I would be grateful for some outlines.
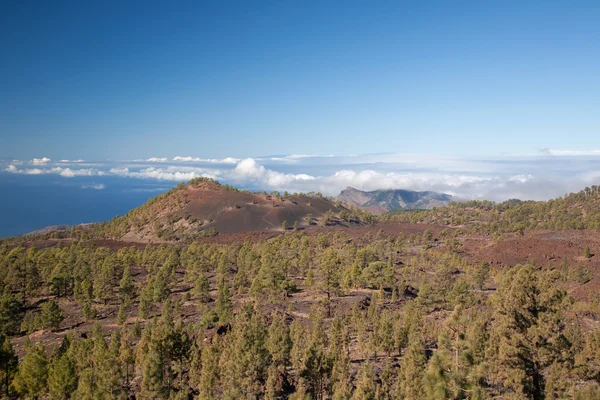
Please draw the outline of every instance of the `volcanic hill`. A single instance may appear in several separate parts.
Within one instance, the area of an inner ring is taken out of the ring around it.
[[[151,199],[145,204],[132,210],[125,215],[99,225],[105,236],[116,239],[140,242],[175,241],[197,237],[236,233],[259,230],[282,231],[284,222],[290,230],[295,224],[298,229],[304,229],[312,225],[352,224],[351,222],[339,220],[336,216],[344,209],[340,204],[318,194],[302,194],[256,193],[237,189],[206,178],[197,178],[186,184],[181,184],[168,192]]]

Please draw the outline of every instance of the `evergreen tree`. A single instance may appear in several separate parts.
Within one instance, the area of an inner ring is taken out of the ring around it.
[[[94,280],[93,286],[95,297],[100,300],[106,305],[108,301],[113,297],[113,291],[114,269],[111,258],[106,258],[102,264],[101,268]]]
[[[43,328],[47,329],[56,330],[64,318],[64,315],[57,303],[51,300],[47,302],[42,305],[42,311],[41,315]]]
[[[51,359],[48,370],[48,381],[49,393],[52,399],[61,400],[68,400],[77,386],[76,374],[74,366],[67,354],[63,354],[55,356]]]
[[[284,316],[279,314],[274,314],[273,318],[268,330],[267,348],[271,356],[272,362],[277,366],[286,367],[288,362],[292,345],[290,335],[289,328],[285,321]]]
[[[171,292],[170,287],[170,268],[169,264],[165,264],[160,268],[158,273],[152,281],[153,287],[152,300],[155,302],[161,302],[167,299]]]
[[[210,299],[209,291],[210,293],[210,286],[209,281],[204,273],[200,272],[194,283],[193,291],[195,296],[203,303],[208,302]]]
[[[232,313],[232,303],[231,296],[228,285],[224,279],[222,279],[218,287],[218,292],[217,297],[216,306],[215,310],[219,318],[219,323],[223,324],[229,321],[231,317]]]
[[[104,399],[113,399],[118,397],[120,393],[120,374],[119,365],[114,354],[110,352],[99,325],[95,325],[93,333],[93,355],[95,362],[96,371],[97,397]]]
[[[351,365],[351,361],[345,349],[340,349],[339,356],[335,358],[331,375],[331,384],[332,400],[349,400],[352,395],[353,385],[352,387]]]
[[[340,265],[341,263],[337,252],[333,247],[329,247],[324,251],[319,264],[319,273],[321,280],[321,290],[325,292],[327,296],[327,313],[328,317],[331,317],[331,296],[338,294],[340,287]]]
[[[14,352],[13,348],[9,339],[0,332],[0,344],[1,342],[0,351],[0,393],[4,393],[8,399],[9,393],[10,381],[11,381],[17,369],[18,361],[17,357]]]
[[[135,362],[135,354],[129,342],[129,337],[128,332],[126,329],[124,334],[121,337],[121,343],[119,349],[119,355],[118,357],[121,364],[122,368],[125,372],[125,386],[129,387],[131,375],[131,368]]]
[[[122,325],[123,325],[126,323],[127,319],[127,305],[124,303],[120,305],[117,317],[117,324]]]
[[[39,343],[34,345],[28,345],[25,356],[19,365],[18,370],[13,381],[13,385],[18,393],[25,398],[37,398],[45,394],[47,390],[48,362],[44,352],[44,347]]]
[[[422,383],[425,369],[426,362],[425,358],[424,347],[418,333],[415,332],[410,335],[407,349],[401,360],[400,372],[398,377],[399,381],[398,387],[400,397],[409,400],[419,400],[424,398],[424,392]]]
[[[532,265],[513,267],[503,276],[494,300],[494,328],[489,355],[495,363],[498,374],[505,386],[520,395],[535,399],[545,398],[545,381],[543,371],[555,362],[567,362],[568,353],[564,346],[569,346],[569,342],[565,339],[564,301],[566,296],[565,292],[558,288],[555,282],[559,278],[558,274],[542,274]]]
[[[376,393],[376,389],[375,385],[373,381],[374,377],[374,373],[371,365],[366,361],[361,368],[358,375],[356,384],[356,388],[352,396],[352,400],[375,400]]]
[[[164,399],[168,398],[168,389],[165,384],[165,378],[164,373],[165,367],[163,358],[160,353],[159,344],[151,341],[148,347],[148,351],[144,359],[142,378],[141,390],[140,394],[143,399]]]
[[[123,274],[121,280],[120,279],[119,292],[123,300],[129,300],[133,298],[135,294],[135,286],[132,277],[130,273],[130,269],[127,265],[123,270]]]
[[[21,319],[21,304],[13,294],[8,287],[5,287],[0,298],[0,334],[14,335],[18,333],[20,329]]]
[[[238,398],[243,395],[249,397],[257,397],[261,395],[267,378],[267,362],[269,354],[266,346],[267,332],[262,314],[253,310],[248,305],[235,317],[232,323],[232,330],[225,339],[221,359],[221,381],[224,392],[223,397]]]
[[[217,391],[219,387],[220,373],[219,367],[220,351],[219,347],[215,343],[204,348],[201,354],[201,368],[198,389],[199,394],[198,397],[202,400],[211,400],[217,398]]]
[[[490,266],[488,262],[483,262],[475,272],[474,275],[473,280],[474,278],[474,284],[478,289],[483,290],[484,286],[488,279],[490,270]]]
[[[265,396],[265,400],[275,400],[280,399],[283,389],[283,381],[282,376],[278,368],[275,364],[271,364],[268,368],[266,385]]]

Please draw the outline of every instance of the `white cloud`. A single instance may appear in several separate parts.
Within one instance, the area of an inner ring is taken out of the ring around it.
[[[177,156],[173,158],[173,161],[181,161],[185,162],[194,161],[200,161],[200,159],[199,158],[195,158],[188,156]]]
[[[31,164],[36,165],[44,165],[51,161],[51,159],[46,157],[42,157],[44,158],[33,158],[30,162]]]
[[[177,156],[172,159],[172,161],[185,162],[195,162],[204,163],[227,164],[233,164],[238,163],[239,159],[228,157],[221,159],[205,159],[197,157],[185,156]]]
[[[80,187],[83,189],[89,189],[98,190],[102,190],[106,188],[106,185],[102,184],[96,184],[92,183],[94,184],[84,185]]]
[[[96,164],[78,163],[84,160],[69,161],[77,164],[65,165],[66,159],[54,164],[47,158],[38,159],[38,165],[33,166],[33,160],[24,164],[8,160],[0,167],[6,173],[34,175],[52,174],[67,178],[100,176],[121,177],[170,182],[183,182],[199,176],[210,177],[239,187],[257,190],[319,191],[327,195],[336,195],[348,185],[364,190],[389,189],[429,190],[451,194],[463,198],[487,199],[501,201],[511,198],[542,200],[560,196],[600,182],[600,157],[589,157],[597,151],[577,152],[548,150],[546,155],[571,155],[571,157],[540,157],[540,153],[529,155],[473,158],[409,154],[380,154],[349,156],[314,156],[303,154],[292,154],[285,156],[238,159],[230,157],[221,159],[207,159],[178,156],[169,161],[165,158],[152,158],[143,161],[161,163],[157,165],[112,162]]]
[[[56,173],[61,176],[71,178],[69,177],[82,176],[87,176],[104,175],[103,171],[99,171],[94,169],[73,169],[69,168],[55,167],[48,173]]]
[[[600,150],[575,150],[553,149],[545,148],[538,151],[539,152],[521,153],[517,153],[513,156],[534,157],[546,156],[567,157],[575,157],[596,156],[600,156]]]
[[[151,179],[182,182],[201,176],[214,178],[217,177],[208,170],[192,167],[170,166],[165,168],[161,168],[151,167],[142,169],[138,171],[132,171],[128,168],[113,168],[109,170],[109,174],[122,177],[126,177],[142,179]]]
[[[38,168],[26,168],[20,169],[12,164],[5,168],[5,171],[10,173],[30,175],[57,174],[63,177],[71,178],[77,176],[89,176],[104,175],[103,171],[95,169],[75,169],[59,167],[45,168],[44,169]]]
[[[278,157],[270,157],[266,159],[264,158],[259,158],[256,160],[264,160],[280,162],[282,161],[285,162],[295,162],[302,159],[313,158],[331,158],[335,156],[333,155],[317,155],[297,154],[289,154],[291,155],[287,155]]]
[[[62,159],[64,160],[60,160],[60,163],[82,163],[86,161],[82,159],[72,160]]]
[[[312,180],[316,179],[315,177],[305,174],[286,174],[268,169],[257,163],[252,157],[239,162],[234,169],[225,174],[226,177],[235,182],[241,183],[246,182],[249,180],[259,184],[263,184],[272,188],[282,188],[293,184],[294,182]]]

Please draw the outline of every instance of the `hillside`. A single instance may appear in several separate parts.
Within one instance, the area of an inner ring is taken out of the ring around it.
[[[526,230],[558,230],[581,229],[600,229],[600,187],[595,185],[575,193],[571,193],[559,198],[546,201],[531,201],[509,200],[499,204],[489,201],[470,201],[458,203],[453,202],[444,207],[440,207],[434,210],[422,211],[409,214],[401,214],[384,217],[400,222],[425,223],[442,226],[459,227],[474,232],[490,233],[499,232],[522,232]]]
[[[472,203],[443,207],[444,224],[406,223],[386,215],[373,224],[356,223],[369,215],[343,209],[319,195],[270,195],[244,192],[203,178],[178,187],[107,223],[79,227],[82,237],[40,238],[22,236],[0,246],[0,351],[9,379],[0,379],[0,392],[8,393],[7,398],[80,399],[93,391],[103,398],[171,399],[236,398],[281,399],[330,398],[411,399],[466,398],[461,393],[475,393],[481,399],[538,398],[599,399],[600,310],[597,293],[600,287],[600,237],[597,230],[528,231],[521,235],[493,235],[449,227],[445,222],[459,222],[459,212],[471,217],[471,225],[494,213],[517,222],[533,216],[541,218],[537,211],[516,216],[515,210],[543,208],[558,220],[570,223],[582,209],[589,218],[599,199],[597,189],[550,202]],[[198,238],[205,223],[213,229],[250,229],[257,219],[228,217],[245,206],[247,214],[271,222],[266,231],[236,233],[174,243],[175,238]],[[284,231],[274,224],[283,218],[298,217],[309,210],[320,218],[310,228]],[[398,214],[435,219],[434,211]],[[533,386],[507,379],[519,375]],[[521,360],[540,360],[532,367]]]
[[[178,186],[170,191],[151,199],[147,203],[112,221],[97,226],[96,231],[102,236],[114,239],[139,242],[175,241],[192,238],[261,230],[283,231],[284,220],[289,229],[304,229],[316,225],[351,224],[360,221],[360,213],[352,215],[344,221],[337,217],[343,209],[340,204],[318,194],[302,194],[256,193],[240,190],[203,177]]]
[[[448,204],[452,200],[452,196],[446,194],[429,191],[391,190],[362,191],[351,187],[347,187],[336,198],[350,205],[354,205],[362,208],[374,213],[381,214],[393,210],[401,210],[430,209]]]

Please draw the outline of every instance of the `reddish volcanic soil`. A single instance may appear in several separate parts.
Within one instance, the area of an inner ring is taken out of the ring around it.
[[[576,298],[589,300],[592,295],[600,294],[600,230],[571,230],[569,231],[531,231],[522,236],[507,235],[503,240],[496,242],[489,236],[466,236],[462,241],[461,253],[473,264],[479,264],[485,261],[489,262],[492,268],[505,268],[529,262],[533,262],[540,267],[544,268],[557,269],[561,268],[566,258],[569,268],[582,267],[590,273],[592,279],[588,282],[571,286],[568,291]],[[592,254],[599,253],[588,259],[584,257],[585,247],[590,247]]]

